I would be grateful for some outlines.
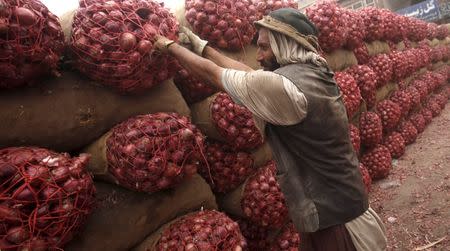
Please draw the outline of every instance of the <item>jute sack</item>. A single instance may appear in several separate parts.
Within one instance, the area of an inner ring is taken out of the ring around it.
[[[378,103],[383,100],[389,97],[389,95],[393,92],[398,89],[398,85],[395,83],[389,82],[389,83],[382,87],[377,90],[376,95],[376,103]]]
[[[358,64],[357,60],[353,52],[348,50],[338,49],[329,54],[325,53],[324,56],[330,68],[334,71],[341,71],[347,68]]]
[[[139,95],[125,96],[97,84],[75,73],[69,72],[63,72],[62,77],[49,79],[38,86],[0,92],[0,121],[0,147],[5,147],[25,145],[35,145],[58,151],[68,151],[77,150],[96,140],[114,126],[132,116],[158,112],[175,112],[181,115],[190,116],[190,110],[173,82],[169,80]]]
[[[433,47],[435,47],[441,43],[441,41],[436,38],[434,38],[431,42],[430,46],[431,45]]]
[[[181,215],[180,217],[173,220],[168,223],[165,224],[157,230],[145,238],[144,241],[132,249],[132,251],[152,251],[156,250],[156,246],[164,231],[167,229],[174,223],[182,217]]]
[[[433,71],[438,69],[442,67],[442,66],[446,64],[442,61],[438,61],[440,62],[435,63],[432,65],[432,69]]]
[[[163,225],[181,215],[204,208],[207,209],[217,209],[214,196],[208,185],[199,175],[198,174],[171,190],[159,192],[149,195],[149,194],[133,192],[113,185],[100,182],[96,182],[98,207],[90,217],[83,232],[66,246],[65,251],[98,251],[102,250],[115,251],[129,250],[143,241],[149,234],[154,232]]]
[[[247,218],[243,211],[241,205],[241,203],[246,185],[249,178],[247,178],[247,180],[237,188],[231,192],[226,194],[221,195],[217,195],[216,199],[219,206],[220,210],[225,212],[228,214],[239,217],[243,218]]]
[[[380,41],[372,41],[374,42],[366,43],[365,43],[367,47],[369,55],[369,56],[373,56],[384,53],[387,54],[391,53],[390,52],[390,49],[388,43]]]
[[[402,51],[406,49],[406,47],[403,41],[401,42],[399,42],[396,46],[397,50]]]

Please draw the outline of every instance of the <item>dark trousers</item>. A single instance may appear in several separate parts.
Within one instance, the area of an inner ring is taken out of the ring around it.
[[[346,227],[342,224],[323,229],[313,233],[300,233],[301,245],[300,250],[303,251],[357,251],[353,244],[351,237]]]

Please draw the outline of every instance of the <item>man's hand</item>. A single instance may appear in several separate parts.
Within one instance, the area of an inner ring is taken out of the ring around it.
[[[197,55],[202,56],[204,48],[205,48],[208,42],[209,41],[203,40],[189,29],[181,25],[180,30],[179,39],[182,44],[190,45],[191,46],[191,50],[197,54]]]
[[[169,39],[163,36],[157,35],[156,38],[156,40],[154,44],[155,48],[162,52],[167,53],[168,51],[168,47],[172,44],[176,42],[174,41]]]

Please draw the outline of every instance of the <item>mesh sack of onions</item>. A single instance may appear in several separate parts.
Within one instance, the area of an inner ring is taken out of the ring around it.
[[[251,0],[251,3],[252,1],[254,7],[256,7],[257,13],[256,17],[258,21],[259,20],[264,16],[269,14],[270,11],[276,10],[282,8],[293,8],[297,9],[298,8],[298,4],[296,1],[292,0]]]
[[[360,133],[358,128],[352,124],[349,124],[349,132],[351,141],[354,149],[357,154],[359,154],[361,145]]]
[[[1,0],[0,6],[0,88],[12,88],[35,83],[39,78],[49,74],[58,75],[57,68],[59,59],[63,52],[64,46],[64,37],[61,26],[57,17],[53,14],[38,0]]]
[[[387,84],[392,78],[393,72],[393,68],[392,63],[388,55],[384,54],[380,54],[373,57],[369,60],[368,65],[374,72],[377,76],[377,86],[378,88],[383,86]]]
[[[435,47],[430,50],[430,58],[432,63],[435,63],[441,61],[443,59],[443,55],[442,54],[439,46]]]
[[[384,38],[387,40],[392,41],[395,43],[398,43],[402,41],[405,36],[406,38],[406,32],[407,26],[404,21],[402,22],[403,19],[397,14],[385,9],[381,9],[381,13],[383,14],[383,17],[385,25],[385,34]]]
[[[211,117],[219,133],[229,145],[236,149],[253,149],[263,144],[263,136],[255,124],[252,113],[246,108],[233,102],[232,98],[227,94],[221,91],[215,98],[211,105]]]
[[[236,188],[246,180],[249,176],[255,172],[254,163],[252,155],[243,151],[235,151],[228,145],[223,143],[212,141],[208,141],[206,149],[206,158],[209,165],[200,167],[199,172],[210,185],[213,191],[221,193],[229,192]]]
[[[85,154],[72,158],[67,154],[56,153],[43,148],[26,147],[0,149],[0,249],[5,250],[59,250],[81,230],[93,208],[95,190],[92,179],[85,169],[90,157]]]
[[[365,43],[362,43],[352,50],[355,56],[357,59],[358,64],[362,65],[368,63],[370,59],[370,57],[368,49]]]
[[[186,102],[190,104],[203,100],[211,95],[217,91],[209,85],[203,81],[193,76],[185,69],[181,69],[174,75],[174,82],[177,86]]]
[[[174,113],[154,113],[156,114],[142,115],[131,118],[115,126],[110,132],[110,134],[106,141],[106,157],[108,164],[108,170],[114,177],[119,184],[131,190],[142,191],[150,193],[173,187],[177,185],[197,172],[200,164],[204,162],[203,151],[204,153],[204,140],[203,136],[197,128],[190,122],[188,118]]]
[[[361,95],[365,102],[368,109],[370,109],[375,106],[376,100],[376,89],[377,77],[373,71],[369,66],[363,65],[356,65],[347,70],[347,73],[351,74],[357,83],[360,90]]]
[[[160,4],[153,1],[139,0],[116,1],[100,0],[91,1],[81,0],[80,5],[74,16],[70,46],[74,59],[75,66],[79,71],[93,79],[124,93],[133,93],[147,89],[171,77],[174,73],[175,68],[170,66],[175,62],[173,58],[162,54],[153,48],[153,44],[156,35],[160,34],[173,40],[177,40],[178,23],[171,13]]]
[[[414,143],[418,135],[418,131],[410,121],[405,120],[400,123],[397,129],[397,130],[402,136],[404,140],[406,145],[408,145]]]
[[[300,251],[299,247],[300,245],[301,237],[299,233],[295,228],[294,224],[293,223],[289,223],[283,227],[280,233],[275,239],[272,244],[269,250],[272,251]]]
[[[413,87],[419,92],[420,96],[420,102],[424,102],[426,99],[429,93],[429,87],[427,83],[425,81],[417,79],[412,82],[411,85]]]
[[[430,71],[427,72],[426,72],[420,77],[420,81],[426,83],[428,87],[427,89],[429,94],[430,93],[432,92],[441,84],[438,82],[442,81],[442,76],[438,76],[438,75]],[[445,80],[444,81],[445,83]]]
[[[425,106],[426,107],[431,111],[433,118],[437,116],[441,113],[442,109],[440,105],[435,101],[437,100],[430,99],[426,101]]]
[[[444,109],[448,101],[448,98],[444,95],[439,93],[437,94],[432,94],[434,95],[430,97],[430,100],[432,100],[436,102],[441,108],[442,109]]]
[[[402,52],[396,51],[393,52],[389,54],[389,55],[392,65],[392,79],[398,81],[408,76],[408,69],[409,67],[407,57],[408,55]]]
[[[242,234],[246,240],[247,244],[248,250],[268,250],[269,247],[272,240],[269,238],[273,230],[268,227],[264,227],[257,225],[250,221],[243,219],[238,219],[237,221],[239,225]]]
[[[396,128],[401,118],[402,113],[401,112],[401,108],[398,104],[393,102],[393,101],[387,99],[382,101],[377,104],[376,110],[381,119],[384,133],[385,132],[389,132]]]
[[[411,97],[411,107],[412,109],[418,107],[420,105],[421,101],[421,96],[419,91],[413,86],[408,86],[405,90]]]
[[[405,152],[405,141],[401,133],[396,132],[392,132],[392,133],[383,139],[383,145],[387,147],[393,159],[394,158],[398,158],[402,156]]]
[[[311,6],[306,9],[306,14],[308,17],[315,25],[319,31],[318,41],[322,49],[327,52],[330,52],[336,49],[342,48],[346,44],[348,35],[350,30],[349,22],[350,22],[348,11],[338,5],[336,1],[332,0],[333,1],[322,1]]]
[[[347,115],[350,119],[359,108],[362,99],[360,91],[358,86],[354,78],[349,73],[345,72],[337,72],[334,77],[339,88],[343,95],[343,100],[345,107],[347,111]]]
[[[247,246],[246,241],[242,235],[238,224],[223,213],[213,210],[205,210],[186,215],[176,220],[165,229],[163,231],[153,250],[157,251],[174,250],[187,250],[191,251],[196,250],[221,250],[240,251],[245,250]]]
[[[256,21],[257,12],[255,6],[249,1],[245,0],[241,1],[223,0],[186,0],[185,5],[186,11],[185,16],[195,32],[202,38],[207,40],[212,44],[222,49],[226,49],[235,51],[240,50],[246,45],[250,44],[256,32],[253,22]]]
[[[366,40],[369,41],[380,40],[384,40],[386,29],[386,23],[385,12],[380,9],[378,9],[373,7],[369,7],[361,10],[359,10],[360,16],[362,17],[365,24],[367,34],[366,35]]]
[[[426,38],[428,32],[427,27],[427,23],[424,21],[414,18],[409,18],[409,24],[407,34],[408,39],[414,42],[418,42]]]
[[[362,17],[361,17],[360,13],[352,10],[347,10],[349,17],[349,32],[347,40],[346,47],[352,49],[356,48],[362,44],[364,40],[366,35],[366,31],[365,24]]]
[[[373,112],[364,112],[361,114],[360,121],[360,127],[359,125],[361,142],[364,146],[371,147],[372,147],[382,142],[382,122],[380,117],[377,113]]]
[[[427,39],[431,40],[430,41],[434,39],[437,35],[438,25],[434,23],[427,23]]]
[[[427,109],[429,108],[424,107],[421,111],[421,113],[423,116],[425,120],[426,124],[427,125],[431,123],[433,117],[432,114],[431,110]]]
[[[387,177],[389,173],[392,168],[392,158],[388,148],[383,145],[378,145],[366,152],[362,157],[361,161],[368,170],[372,180],[381,179]]]
[[[416,128],[418,133],[422,133],[425,129],[426,125],[426,122],[424,116],[420,113],[414,113],[414,114],[410,116],[409,120],[414,126]]]
[[[401,117],[403,117],[407,115],[410,110],[412,105],[411,98],[412,98],[410,94],[406,91],[402,90],[398,90],[394,92],[393,92],[390,97],[390,100],[399,105],[401,109]]]
[[[365,186],[366,192],[369,193],[371,189],[372,179],[367,168],[365,167],[363,163],[361,163],[359,164],[359,168],[363,181],[363,182]]]
[[[276,164],[271,160],[268,164],[258,170],[255,175],[250,177],[246,182],[241,201],[241,207],[244,214],[250,221],[262,226],[281,227],[288,219],[288,210],[286,205],[284,196],[275,177],[276,171]]]
[[[448,28],[444,25],[440,25],[437,27],[436,34],[436,38],[440,39],[441,40],[445,39],[449,34],[449,32]]]

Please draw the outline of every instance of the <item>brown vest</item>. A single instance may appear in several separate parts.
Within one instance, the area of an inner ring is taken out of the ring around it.
[[[358,160],[350,140],[348,129],[348,121],[341,95],[330,70],[305,64],[292,64],[278,68],[275,72],[291,80],[305,96],[307,100],[307,114],[305,119],[298,124],[287,126],[267,125],[266,133],[274,153],[274,158],[278,167],[278,173],[277,177],[287,202],[290,215],[297,229],[301,232],[312,232],[332,226],[349,222],[364,213],[368,208],[368,199],[358,167]]]

